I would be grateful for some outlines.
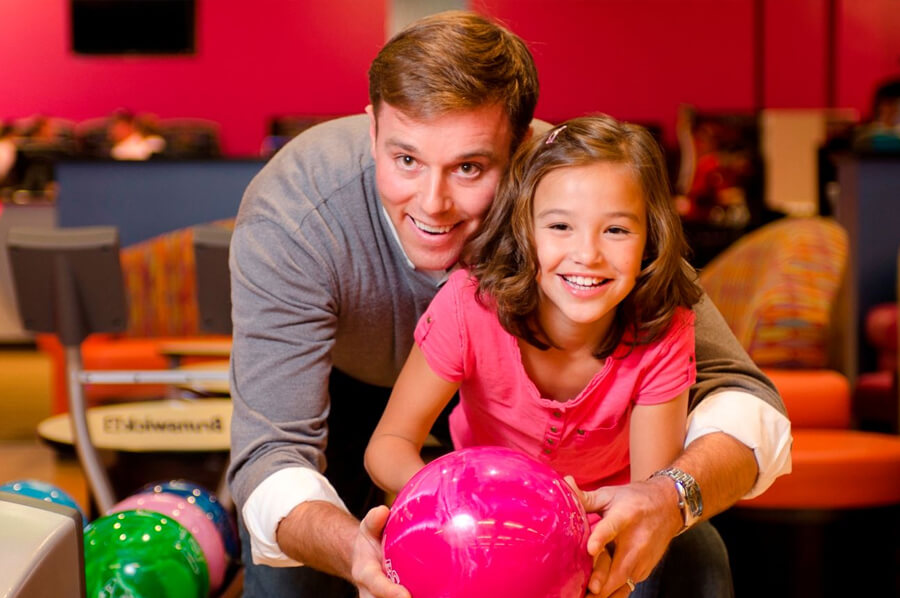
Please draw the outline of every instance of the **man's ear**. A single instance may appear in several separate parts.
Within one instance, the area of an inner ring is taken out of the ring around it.
[[[377,118],[372,104],[368,104],[365,109],[366,114],[369,116],[370,123],[369,130],[371,147],[370,149],[374,159],[376,152]]]

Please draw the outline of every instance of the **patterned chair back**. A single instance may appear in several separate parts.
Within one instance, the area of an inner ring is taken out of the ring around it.
[[[766,225],[744,236],[709,263],[700,273],[700,282],[754,362],[761,367],[794,369],[827,367],[829,363],[829,341],[833,334],[832,323],[833,311],[847,263],[847,234],[833,219],[818,217],[805,218],[785,218]]]

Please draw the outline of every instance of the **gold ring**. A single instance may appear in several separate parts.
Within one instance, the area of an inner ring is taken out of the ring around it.
[[[634,581],[629,577],[628,577],[625,582],[629,589],[629,592],[633,592],[635,589],[636,585]]]

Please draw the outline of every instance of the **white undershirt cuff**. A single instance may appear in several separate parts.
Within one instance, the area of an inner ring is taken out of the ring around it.
[[[254,489],[241,511],[244,523],[250,535],[251,550],[253,563],[277,567],[299,566],[304,564],[289,557],[282,551],[277,542],[276,533],[279,524],[295,507],[306,501],[317,500],[329,502],[346,511],[346,506],[326,478],[316,470],[300,467],[290,467],[275,472]]]
[[[779,476],[791,472],[791,424],[786,416],[766,402],[746,392],[737,390],[726,390],[707,397],[689,414],[685,446],[704,435],[716,432],[725,432],[753,450],[758,466],[758,474],[755,484],[743,498],[748,499],[763,493]]]

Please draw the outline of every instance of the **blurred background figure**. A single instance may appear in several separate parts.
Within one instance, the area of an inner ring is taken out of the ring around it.
[[[113,116],[108,131],[112,146],[110,150],[111,157],[118,160],[146,160],[157,154],[161,154],[165,150],[166,142],[163,137],[158,134],[149,118],[145,117],[137,117],[129,111],[117,111]]]
[[[13,134],[13,128],[10,124],[0,121],[0,190],[12,187],[14,183],[14,168],[17,156],[17,149]]]
[[[870,150],[879,151],[900,150],[900,76],[886,80],[874,90],[872,101],[872,111],[868,121],[858,128],[854,136],[853,147],[857,150]]]

